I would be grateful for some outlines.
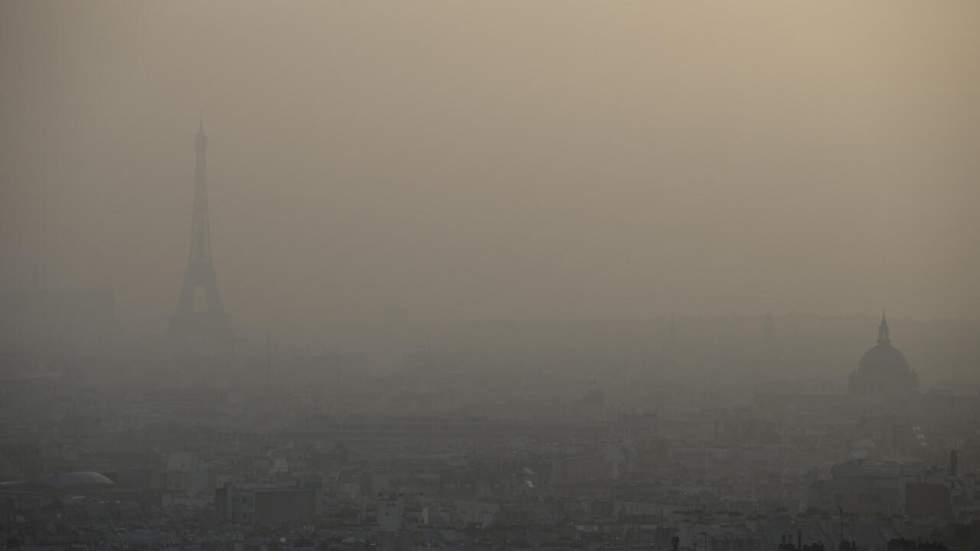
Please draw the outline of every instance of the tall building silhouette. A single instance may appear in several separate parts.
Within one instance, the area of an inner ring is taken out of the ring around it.
[[[232,339],[232,329],[219,292],[211,251],[210,227],[207,186],[207,139],[202,122],[195,137],[195,147],[196,159],[194,181],[194,200],[191,224],[189,253],[178,304],[169,326],[169,333],[172,337],[226,341]]]

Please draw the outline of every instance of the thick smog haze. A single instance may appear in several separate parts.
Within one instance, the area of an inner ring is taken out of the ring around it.
[[[980,9],[978,0],[890,1],[269,0],[0,0],[0,550],[335,551],[977,551],[980,543]]]
[[[193,138],[201,118],[207,134],[212,253],[224,301],[236,325],[247,331],[318,335],[323,324],[383,320],[640,319],[677,313],[695,315],[785,313],[874,316],[884,307],[906,318],[975,317],[978,309],[980,170],[980,4],[969,0],[940,2],[241,2],[4,2],[0,8],[0,153],[2,254],[7,287],[28,281],[36,264],[47,285],[110,288],[120,320],[158,330],[173,312],[187,255],[194,168]]]

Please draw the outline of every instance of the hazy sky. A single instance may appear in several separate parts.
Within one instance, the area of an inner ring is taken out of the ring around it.
[[[163,324],[174,308],[187,252],[192,189],[193,137],[201,111],[209,134],[214,255],[226,306],[236,323],[251,330],[298,327],[349,319],[636,318],[676,312],[870,314],[882,307],[908,317],[975,316],[980,307],[980,32],[980,1],[868,1],[614,2],[572,1],[392,2],[46,2],[5,0],[0,5],[0,243],[5,274],[25,275],[39,261],[50,285],[112,287],[122,319]]]

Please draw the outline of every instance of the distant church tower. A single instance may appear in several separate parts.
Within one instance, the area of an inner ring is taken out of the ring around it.
[[[877,343],[880,345],[889,345],[891,341],[890,340],[890,334],[888,324],[883,311],[879,327]]]
[[[859,362],[859,366],[849,377],[849,390],[852,395],[864,396],[875,395],[890,395],[905,396],[916,393],[919,385],[918,378],[903,354],[891,344],[890,333],[888,323],[883,312],[878,328],[877,344],[865,353]]]
[[[231,324],[225,312],[217,284],[216,275],[211,254],[210,227],[207,186],[207,137],[201,123],[195,138],[195,151],[196,155],[194,200],[191,226],[189,254],[177,308],[169,326],[169,334],[173,337],[201,340],[228,341],[232,338]]]

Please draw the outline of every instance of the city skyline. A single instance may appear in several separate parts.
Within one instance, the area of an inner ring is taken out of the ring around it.
[[[0,0],[0,550],[197,551],[973,551],[980,549],[980,297],[980,3],[975,0],[743,1],[497,0],[483,2],[304,0]]]

